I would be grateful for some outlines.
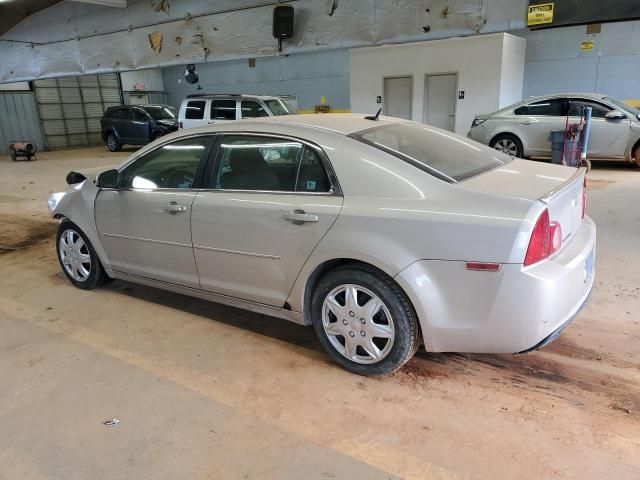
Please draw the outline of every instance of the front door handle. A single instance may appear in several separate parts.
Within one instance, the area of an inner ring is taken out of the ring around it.
[[[296,209],[291,212],[287,213],[286,212],[283,216],[285,220],[290,221],[298,226],[307,222],[318,222],[318,216],[316,215],[307,214],[304,210],[300,209]]]
[[[522,125],[529,125],[535,122],[531,121],[523,121],[519,123]]]
[[[187,210],[187,206],[177,204],[177,202],[172,201],[167,204],[163,206],[163,210],[170,213],[174,213],[183,212]]]

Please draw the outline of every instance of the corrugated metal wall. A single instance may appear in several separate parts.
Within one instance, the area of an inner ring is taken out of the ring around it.
[[[53,79],[35,80],[34,85],[38,109],[44,135],[46,149],[51,150],[102,145],[100,118],[107,107],[123,104],[121,95],[119,75],[115,73]]]
[[[39,151],[43,151],[43,137],[41,131],[36,104],[35,95],[31,92],[2,92],[0,95],[0,154],[8,154],[8,145],[15,141],[32,141],[36,143]]]

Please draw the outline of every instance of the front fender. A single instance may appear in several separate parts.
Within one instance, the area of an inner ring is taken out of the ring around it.
[[[68,219],[78,226],[87,237],[91,243],[102,265],[108,274],[111,275],[111,270],[107,255],[101,243],[96,227],[94,212],[95,199],[100,191],[93,182],[86,180],[78,184],[70,185],[66,191],[51,195],[60,195],[59,199],[55,207],[50,213],[51,217],[62,220]]]

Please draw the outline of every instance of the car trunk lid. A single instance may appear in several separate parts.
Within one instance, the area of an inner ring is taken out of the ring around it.
[[[557,222],[561,225],[563,245],[573,236],[579,227],[582,217],[582,207],[585,170],[538,162],[517,159],[503,166],[459,183],[456,186],[469,190],[510,197],[542,202],[548,207],[550,220]]]

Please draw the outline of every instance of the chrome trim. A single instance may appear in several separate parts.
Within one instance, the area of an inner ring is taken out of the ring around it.
[[[260,194],[289,195],[318,196],[336,196],[340,197],[342,196],[337,194],[332,190],[325,192],[306,192],[286,191],[264,190],[252,190],[230,189],[217,189],[203,188],[198,190],[198,193],[237,193]]]
[[[584,173],[586,176],[586,167],[581,167],[576,169],[576,172],[568,179],[549,192],[542,196],[539,200],[547,205],[550,204],[553,197],[573,182]]]
[[[192,245],[166,241],[136,237],[118,234],[102,233],[103,236],[115,238],[119,238],[146,242],[153,243],[183,247],[192,248]]]
[[[215,251],[218,252],[234,254],[264,258],[278,260],[282,258],[276,255],[264,254],[249,252],[239,251],[227,249],[212,247],[198,245],[194,245],[193,248],[201,250]]]

